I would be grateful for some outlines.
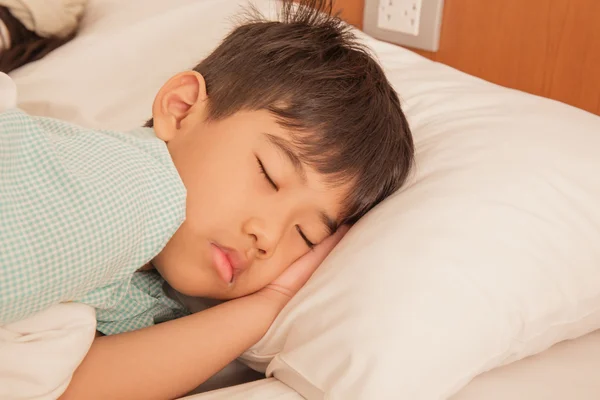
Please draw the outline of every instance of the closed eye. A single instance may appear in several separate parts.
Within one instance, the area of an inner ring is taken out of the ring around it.
[[[275,182],[274,182],[266,171],[266,170],[262,162],[258,157],[259,156],[255,156],[259,167],[261,172],[267,180],[272,187],[277,191],[279,190],[279,188]]]
[[[311,249],[315,248],[315,244],[309,240],[298,225],[296,225],[296,229],[301,237],[305,242],[307,246]]]

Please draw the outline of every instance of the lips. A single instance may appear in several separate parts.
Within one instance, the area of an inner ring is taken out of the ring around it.
[[[239,273],[246,269],[249,264],[249,260],[245,257],[242,256],[242,253],[230,248],[222,246],[216,243],[211,243],[212,256],[213,260],[213,265],[217,272],[224,282],[231,284]]]
[[[221,278],[225,283],[229,284],[233,281],[234,273],[234,267],[232,263],[227,254],[225,249],[213,243],[211,243],[212,256],[213,260],[213,265],[217,272]]]

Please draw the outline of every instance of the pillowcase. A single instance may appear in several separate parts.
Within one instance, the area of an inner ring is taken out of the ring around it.
[[[543,350],[560,341],[585,334],[600,327],[600,180],[596,175],[600,168],[600,118],[557,102],[502,88],[427,60],[408,51],[361,36],[373,48],[401,97],[413,130],[417,149],[417,163],[408,184],[358,223],[279,317],[266,336],[242,357],[246,363],[283,381],[308,399],[402,399],[446,399],[480,373]],[[79,37],[41,60],[12,73],[19,88],[21,106],[32,113],[61,118],[95,128],[126,129],[142,124],[149,115],[154,94],[169,76],[193,65],[212,50],[231,26],[231,17],[245,0],[129,1],[91,0]],[[254,1],[265,10],[269,0]]]
[[[247,363],[283,381],[308,399],[447,399],[480,373],[542,351],[560,341],[580,336],[600,327],[600,163],[600,117],[563,104],[497,86],[424,59],[405,50],[366,38],[367,44],[374,49],[400,95],[413,130],[417,151],[415,172],[409,184],[370,213],[354,227],[277,320],[265,337],[243,356]]]

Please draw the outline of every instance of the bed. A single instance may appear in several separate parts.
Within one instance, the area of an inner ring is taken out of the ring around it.
[[[575,340],[561,343],[542,353],[480,375],[448,400],[476,400],[485,399],[494,400],[517,399],[540,400],[568,399],[595,400],[600,392],[600,384],[597,374],[600,363],[600,331]],[[229,387],[225,387],[185,397],[186,400],[256,400],[260,399],[285,400],[299,400],[304,399],[296,391],[274,378],[265,378]],[[240,380],[244,380],[244,375],[239,375]],[[208,384],[215,386],[215,380]],[[391,394],[388,398],[398,398]]]
[[[276,399],[447,399],[455,400],[525,398],[531,400],[600,399],[600,294],[599,215],[600,187],[593,175],[600,167],[592,149],[600,149],[600,118],[565,105],[497,86],[433,62],[411,52],[356,32],[360,39],[373,50],[400,95],[414,132],[417,145],[417,169],[407,186],[391,202],[372,213],[341,250],[337,251],[282,314],[264,339],[243,356],[185,398],[197,400]],[[33,114],[54,117],[95,128],[128,129],[142,124],[149,116],[153,95],[169,76],[193,65],[212,50],[235,22],[233,17],[246,2],[239,0],[127,0],[91,0],[78,37],[42,60],[20,68],[11,74],[19,89],[19,106]],[[376,290],[387,283],[376,276],[363,276],[358,280],[367,287],[359,300],[346,292],[359,283],[346,275],[353,268],[359,276],[378,236],[397,238],[384,244],[388,250],[379,261],[383,271],[405,283],[400,297],[390,285],[379,298]],[[523,174],[549,183],[555,177],[566,178],[532,199],[515,183]],[[395,304],[382,311],[381,318],[372,317],[376,304]],[[486,232],[481,227],[503,225],[508,233]],[[188,299],[194,312],[206,306],[200,299]],[[325,311],[327,322],[315,315],[321,304],[330,303]],[[528,149],[527,145],[543,139],[543,149]],[[268,0],[255,1],[267,12],[272,7]],[[545,169],[536,169],[550,156],[555,161]],[[461,228],[455,225],[457,214],[463,213]],[[359,242],[365,252],[349,252]],[[433,250],[419,247],[425,237]],[[439,268],[441,260],[452,260],[451,266]],[[456,150],[471,154],[455,160]],[[458,205],[469,204],[469,217]],[[407,256],[399,269],[398,253]],[[505,160],[505,168],[488,160]],[[343,272],[335,265],[352,264]],[[403,264],[422,266],[416,272]],[[458,187],[465,189],[460,195],[450,191]],[[411,211],[393,214],[394,207]],[[568,130],[570,140],[558,135]],[[487,151],[492,139],[495,153]],[[525,165],[532,174],[516,168]],[[483,188],[476,192],[469,188],[479,185]],[[513,219],[525,212],[528,218]],[[565,221],[552,219],[566,215]]]

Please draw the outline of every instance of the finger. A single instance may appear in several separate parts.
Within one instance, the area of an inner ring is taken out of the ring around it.
[[[317,246],[311,251],[299,259],[284,271],[281,276],[276,279],[273,284],[286,287],[293,290],[297,290],[305,284],[319,266],[344,236],[350,228],[343,226],[333,235],[329,237]]]
[[[347,225],[343,225],[332,235],[324,240],[324,241],[317,246],[315,246],[315,252],[324,250],[328,254],[341,240],[349,230],[351,228]]]
[[[327,238],[313,249],[290,266],[296,269],[306,269],[313,270],[317,268],[333,249],[341,240],[348,230],[348,228],[344,226],[339,229],[331,236]]]

